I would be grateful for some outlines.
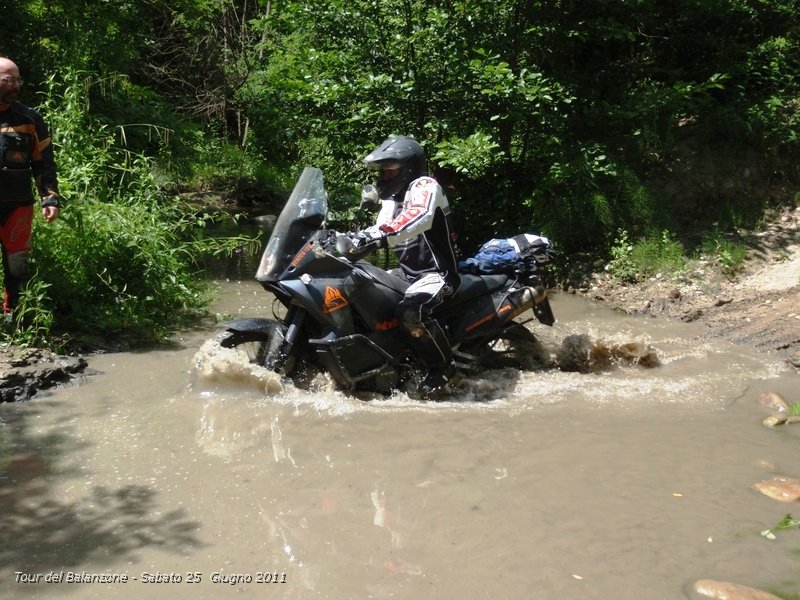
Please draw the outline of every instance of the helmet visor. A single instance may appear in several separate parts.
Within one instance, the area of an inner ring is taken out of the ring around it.
[[[390,181],[394,179],[401,173],[402,169],[402,165],[398,163],[393,163],[389,164],[385,164],[381,165],[380,172],[380,179],[383,181]]]
[[[385,161],[368,163],[367,167],[372,170],[395,169],[399,169],[405,163],[401,161],[387,160]]]

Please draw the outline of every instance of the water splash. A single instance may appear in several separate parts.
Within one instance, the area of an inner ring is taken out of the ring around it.
[[[611,342],[594,338],[587,333],[581,334],[570,334],[563,339],[556,353],[556,363],[561,370],[585,373],[593,373],[609,369],[616,365],[636,365],[649,368],[660,366],[661,362],[656,351],[643,339],[619,342]]]
[[[290,407],[298,414],[307,412],[336,416],[367,412],[524,411],[547,405],[580,399],[598,404],[622,397],[661,404],[708,404],[714,395],[714,378],[709,372],[731,371],[725,378],[737,394],[759,373],[765,379],[776,375],[761,362],[751,364],[746,357],[712,346],[681,338],[661,340],[657,350],[647,336],[621,331],[608,333],[582,332],[574,328],[555,327],[541,338],[545,358],[537,370],[502,369],[457,375],[451,382],[449,391],[436,402],[420,400],[413,391],[413,381],[407,390],[396,390],[387,396],[370,392],[348,392],[340,390],[328,373],[314,373],[294,382],[249,362],[240,352],[220,346],[216,339],[205,343],[194,356],[191,390],[207,397],[238,398],[246,397],[256,410],[267,405]],[[724,407],[730,400],[730,394],[720,394],[716,404]],[[748,362],[748,368],[742,368],[741,361]]]
[[[194,358],[190,386],[194,390],[208,393],[223,389],[226,393],[238,387],[242,391],[251,390],[259,390],[269,396],[280,395],[285,387],[279,375],[261,366],[248,362],[235,348],[225,348],[221,346],[218,339],[211,339],[204,343],[197,351]]]

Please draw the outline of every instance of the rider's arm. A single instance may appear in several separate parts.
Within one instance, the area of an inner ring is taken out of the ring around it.
[[[413,182],[406,193],[402,209],[397,216],[388,223],[380,224],[380,229],[387,237],[388,245],[393,246],[401,244],[430,229],[432,224],[435,210],[437,206],[446,207],[446,200],[442,188],[435,180],[429,177],[423,177]]]
[[[376,219],[376,223],[373,225],[364,229],[363,233],[367,235],[371,239],[383,239],[386,235],[382,228],[393,220],[393,217],[397,203],[392,200],[383,200],[382,203],[381,209]]]
[[[59,196],[55,161],[52,142],[47,125],[38,113],[34,113],[35,139],[31,164],[31,168],[39,195],[43,198],[43,206],[59,206]]]
[[[381,209],[376,219],[375,226],[380,227],[386,225],[392,222],[397,204],[394,200],[383,200],[382,202]]]

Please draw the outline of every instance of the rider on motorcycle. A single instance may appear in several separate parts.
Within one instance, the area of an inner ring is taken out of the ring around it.
[[[355,240],[356,246],[375,245],[392,248],[396,254],[404,276],[411,284],[397,308],[397,316],[401,329],[407,334],[411,347],[428,367],[428,371],[419,388],[421,394],[427,396],[444,387],[454,370],[452,351],[445,334],[431,312],[456,291],[460,282],[454,245],[455,237],[451,221],[449,204],[441,186],[426,173],[426,156],[421,146],[411,137],[399,136],[387,139],[362,160],[366,165],[378,171],[376,187],[381,206],[375,224],[358,233]],[[364,206],[372,201],[369,186],[365,186]]]

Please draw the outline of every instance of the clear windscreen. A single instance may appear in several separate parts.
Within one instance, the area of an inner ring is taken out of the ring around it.
[[[256,275],[257,280],[263,282],[277,280],[286,269],[297,252],[324,223],[328,211],[327,195],[325,191],[322,171],[314,167],[306,167],[301,175],[277,220],[260,262]]]

